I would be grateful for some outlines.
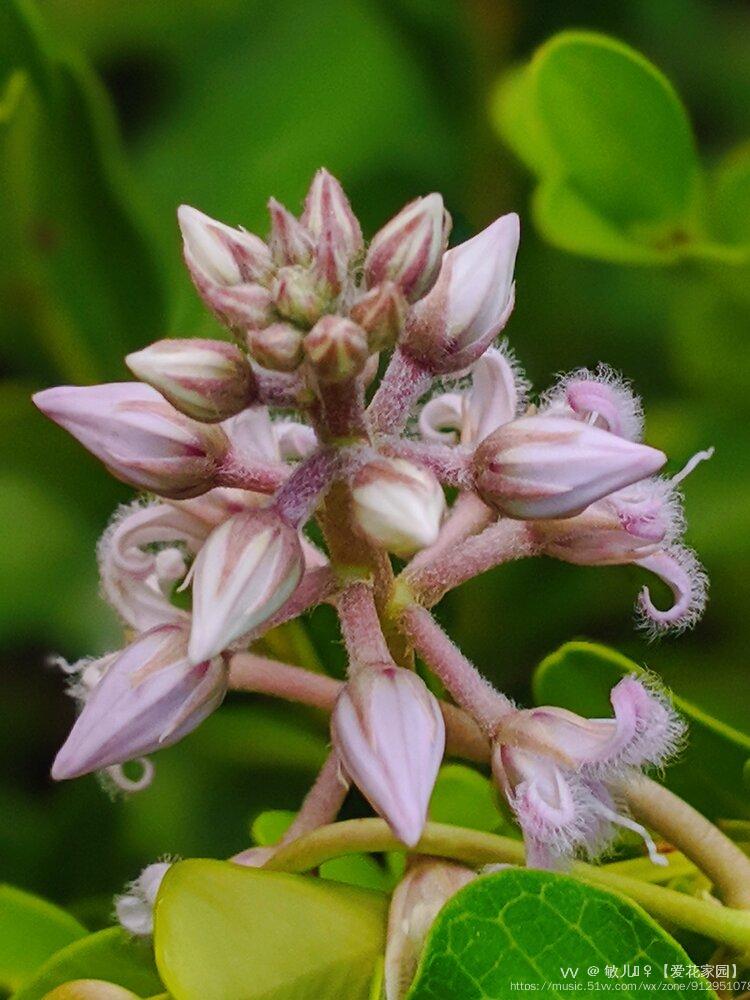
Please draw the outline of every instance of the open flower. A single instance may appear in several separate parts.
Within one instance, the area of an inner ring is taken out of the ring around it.
[[[640,833],[654,862],[661,863],[648,832],[620,810],[619,787],[635,769],[664,764],[678,749],[684,728],[664,697],[654,692],[632,675],[619,682],[611,692],[613,719],[586,719],[564,709],[549,707],[527,710],[512,710],[496,729],[492,758],[493,772],[522,829],[527,850],[527,864],[533,867],[558,868],[577,855],[596,857],[610,844],[618,825]]]

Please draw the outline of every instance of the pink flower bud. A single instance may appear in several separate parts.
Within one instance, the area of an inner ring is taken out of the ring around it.
[[[343,261],[346,268],[363,247],[363,240],[360,225],[340,184],[327,170],[321,168],[316,174],[307,195],[301,221],[320,246],[321,241],[330,243],[332,251]]]
[[[443,754],[445,741],[444,722],[437,702],[420,678],[409,670],[390,665],[382,668],[364,667],[358,669],[342,690],[332,716],[332,739],[346,770],[375,809],[388,823],[396,836],[407,846],[416,846],[424,827],[429,801]]]
[[[391,348],[395,343],[403,326],[406,314],[407,304],[402,292],[396,284],[387,281],[373,288],[357,301],[350,311],[350,318],[364,329],[368,336],[368,344],[370,351],[375,352]]]
[[[268,204],[268,208],[271,219],[271,234],[269,242],[274,259],[278,265],[308,264],[312,261],[313,251],[315,241],[309,230],[275,199],[271,198]]]
[[[206,283],[227,287],[246,282],[265,282],[271,277],[272,261],[269,249],[259,237],[240,229],[235,229],[217,221],[190,206],[182,205],[178,210],[178,221],[183,237],[185,258],[192,276],[201,292]]]
[[[499,428],[482,442],[475,453],[474,464],[477,490],[484,501],[508,516],[521,519],[540,519],[568,517],[579,513],[596,500],[654,473],[666,462],[666,456],[658,450],[632,442],[577,420],[566,417],[535,415],[522,417]]]
[[[290,323],[278,322],[259,330],[249,330],[247,336],[248,349],[253,357],[261,366],[274,371],[288,372],[295,371],[303,359],[302,332]]]
[[[353,513],[356,526],[367,538],[397,555],[405,557],[432,544],[437,538],[445,509],[445,498],[439,482],[433,474],[403,459],[379,457],[359,469],[352,483]]]
[[[434,193],[413,201],[386,224],[372,239],[365,261],[365,277],[367,286],[371,288],[387,280],[394,282],[410,302],[414,302],[426,294],[436,282],[450,229],[450,218],[444,209],[442,197]]]
[[[385,1000],[403,1000],[413,980],[428,932],[445,903],[461,889],[477,877],[475,871],[458,863],[436,858],[420,857],[411,863],[403,879],[395,888],[390,902],[385,960]]]
[[[157,389],[179,411],[199,421],[216,422],[226,419],[244,409],[252,400],[254,381],[251,368],[241,351],[235,346],[221,341],[198,339],[165,339],[127,356],[126,363],[136,377]]]
[[[48,417],[63,427],[104,463],[113,475],[132,486],[175,499],[196,496],[210,489],[229,442],[221,429],[198,423],[181,414],[165,401],[157,391],[139,383],[113,383],[86,387],[61,386],[45,390],[33,396],[34,403]]]
[[[514,304],[513,274],[519,239],[519,217],[512,213],[497,220],[476,236],[445,253],[437,282],[431,292],[415,306],[408,318],[402,342],[404,350],[431,371],[437,373],[455,372],[467,367],[481,355],[506,325]]]
[[[310,328],[319,318],[330,303],[330,299],[313,270],[297,265],[290,265],[279,269],[273,287],[273,298],[276,309],[283,318]]]
[[[187,655],[187,627],[180,624],[164,624],[143,634],[115,657],[89,695],[82,711],[53,765],[52,776],[55,780],[69,779],[137,758],[173,744],[199,725],[222,702],[227,686],[227,671],[223,661],[216,659],[190,664]]]
[[[118,923],[129,933],[138,936],[146,937],[153,934],[153,917],[157,893],[165,876],[172,864],[168,860],[148,865],[135,880],[128,885],[125,892],[115,899],[115,910]]]
[[[304,339],[305,354],[319,379],[324,382],[337,382],[352,378],[362,371],[369,355],[367,336],[364,330],[351,320],[335,315],[327,315],[322,317]]]
[[[273,299],[270,291],[261,285],[252,283],[245,283],[228,288],[224,288],[208,286],[201,290],[203,299],[219,320],[228,327],[234,330],[259,329],[274,321]]]
[[[301,577],[304,558],[297,532],[270,508],[234,515],[216,528],[201,549],[194,563],[192,576],[193,616],[189,647],[190,662],[200,662],[219,653],[244,634],[271,618],[293,593]]]

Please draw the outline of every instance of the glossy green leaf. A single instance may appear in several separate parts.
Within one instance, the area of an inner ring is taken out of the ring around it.
[[[750,800],[746,769],[750,760],[750,737],[717,720],[692,703],[675,696],[674,705],[690,725],[688,746],[677,762],[666,770],[667,784],[707,815],[750,816]],[[539,704],[559,705],[588,717],[610,716],[609,691],[625,674],[644,672],[642,667],[615,651],[591,642],[571,642],[564,645],[542,661],[533,677],[534,700]]]
[[[529,991],[553,990],[554,984],[577,983],[581,993],[627,986],[634,991],[670,989],[668,984],[685,982],[692,993],[714,995],[705,980],[698,975],[688,977],[689,958],[682,948],[638,906],[613,893],[582,884],[567,876],[516,868],[479,879],[456,894],[441,911],[430,932],[408,1000],[508,1000],[524,987]],[[670,967],[679,966],[682,971],[674,974]]]
[[[175,1000],[225,1000],[229,997],[308,1000],[366,1000],[376,961],[383,948],[387,900],[384,895],[308,877],[243,868],[222,861],[192,860],[175,864],[164,880],[157,899],[155,915],[155,946],[158,966],[168,990]]]
[[[456,825],[489,832],[496,831],[505,825],[503,817],[498,807],[496,794],[490,780],[474,769],[464,765],[451,763],[442,766],[437,778],[429,806],[429,817],[432,821]]]
[[[12,1000],[42,1000],[46,994],[62,984],[78,979],[100,979],[120,986],[133,992],[138,996],[146,997],[163,991],[163,987],[156,971],[150,941],[130,937],[119,928],[111,928],[82,938],[57,952],[13,995]]]
[[[746,245],[750,244],[750,142],[733,151],[717,168],[712,178],[712,195],[711,199],[712,221],[716,237],[732,244]]]
[[[9,885],[0,885],[0,989],[15,990],[54,953],[69,944],[86,935],[86,930],[69,914],[43,899]]]
[[[528,67],[513,70],[501,81],[492,104],[493,122],[503,138],[541,181],[533,202],[536,222],[544,237],[561,248],[610,261],[633,264],[662,264],[674,262],[696,237],[699,168],[692,131],[685,110],[667,78],[640,54],[614,39],[590,32],[564,31],[539,48]]]

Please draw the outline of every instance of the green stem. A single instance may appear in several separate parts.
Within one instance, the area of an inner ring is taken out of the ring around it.
[[[742,954],[750,953],[750,913],[692,897],[682,893],[608,871],[606,867],[598,867],[575,861],[569,873],[584,882],[610,889],[629,897],[658,919],[708,937],[732,948]],[[345,821],[322,827],[281,848],[265,865],[267,869],[299,873],[315,868],[329,859],[349,854],[403,850],[403,845],[393,836],[384,820],[372,818]],[[430,822],[426,824],[423,836],[414,851],[421,854],[451,858],[475,866],[497,862],[524,865],[524,848],[520,841],[479,831]]]

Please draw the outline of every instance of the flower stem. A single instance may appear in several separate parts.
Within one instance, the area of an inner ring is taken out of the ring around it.
[[[386,371],[367,411],[368,419],[373,432],[384,434],[398,434],[406,424],[412,405],[427,391],[432,378],[431,374],[397,347]]]
[[[512,703],[484,678],[451,640],[425,608],[413,604],[405,609],[400,620],[400,627],[421,657],[440,679],[459,705],[469,713],[486,733],[491,734],[502,717],[512,710]]]
[[[629,897],[657,918],[711,938],[744,954],[750,953],[750,913],[698,899],[676,891],[610,872],[606,866],[599,867],[577,862],[572,865],[570,875],[587,883],[609,889]],[[403,846],[393,835],[384,820],[372,818],[346,821],[321,827],[283,847],[263,866],[271,870],[300,873],[312,869],[332,858],[357,853],[403,850]],[[451,858],[474,866],[501,862],[519,865],[524,864],[524,848],[520,841],[474,830],[429,822],[420,841],[415,849],[415,853]]]
[[[336,604],[342,633],[348,654],[350,669],[362,666],[372,666],[381,667],[392,662],[392,658],[382,630],[373,595],[371,585],[363,581],[355,581],[346,586],[337,599]]]

